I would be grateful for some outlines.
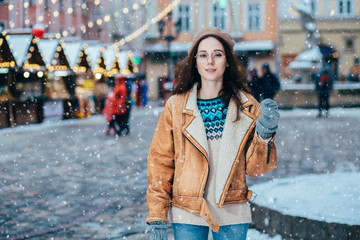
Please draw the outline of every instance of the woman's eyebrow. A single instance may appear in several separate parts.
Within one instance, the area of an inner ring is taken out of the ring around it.
[[[223,52],[224,52],[224,51],[220,49],[216,49],[212,52],[219,52],[217,51]],[[202,50],[198,51],[198,53],[203,52],[208,52],[205,50]]]

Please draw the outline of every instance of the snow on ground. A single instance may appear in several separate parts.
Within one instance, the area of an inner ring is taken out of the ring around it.
[[[262,233],[254,229],[249,229],[246,240],[282,240],[282,237],[279,235],[273,236],[275,237],[270,237],[269,235]]]
[[[280,110],[281,119],[283,117],[316,117],[318,113],[318,109],[312,108],[314,109],[293,108],[295,109],[289,110]],[[329,111],[329,116],[330,118],[349,117],[355,117],[360,119],[360,108],[330,108]]]
[[[252,186],[252,190],[262,197],[255,200],[255,204],[276,210],[286,215],[298,216],[321,221],[339,223],[353,225],[360,225],[360,172],[351,171],[353,172],[336,172],[327,174],[311,175],[304,175],[291,178],[277,179],[265,183]]]

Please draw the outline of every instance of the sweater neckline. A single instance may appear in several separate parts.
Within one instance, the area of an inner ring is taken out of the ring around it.
[[[208,102],[218,100],[222,100],[223,99],[223,95],[213,98],[209,99],[205,99],[197,98],[197,101]]]

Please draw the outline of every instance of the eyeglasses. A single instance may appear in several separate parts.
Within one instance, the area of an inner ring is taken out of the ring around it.
[[[208,61],[209,57],[210,56],[211,56],[211,59],[216,62],[221,62],[225,60],[225,55],[221,52],[215,52],[210,55],[209,54],[205,52],[198,52],[195,56],[196,59],[200,62],[204,63]]]

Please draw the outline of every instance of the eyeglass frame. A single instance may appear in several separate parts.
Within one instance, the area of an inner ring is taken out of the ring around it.
[[[226,60],[226,55],[223,51],[219,50],[215,50],[212,54],[208,54],[205,50],[202,50],[198,52],[197,53],[194,57],[196,59],[198,59],[198,55],[202,53],[207,55],[206,60],[201,58],[199,58],[200,63],[201,62],[204,61],[202,62],[207,62],[209,58],[210,55],[211,57],[211,59],[215,62],[220,61],[223,56],[224,56]],[[221,56],[219,60],[215,60],[217,59],[215,55],[215,54],[219,53],[221,54]]]

